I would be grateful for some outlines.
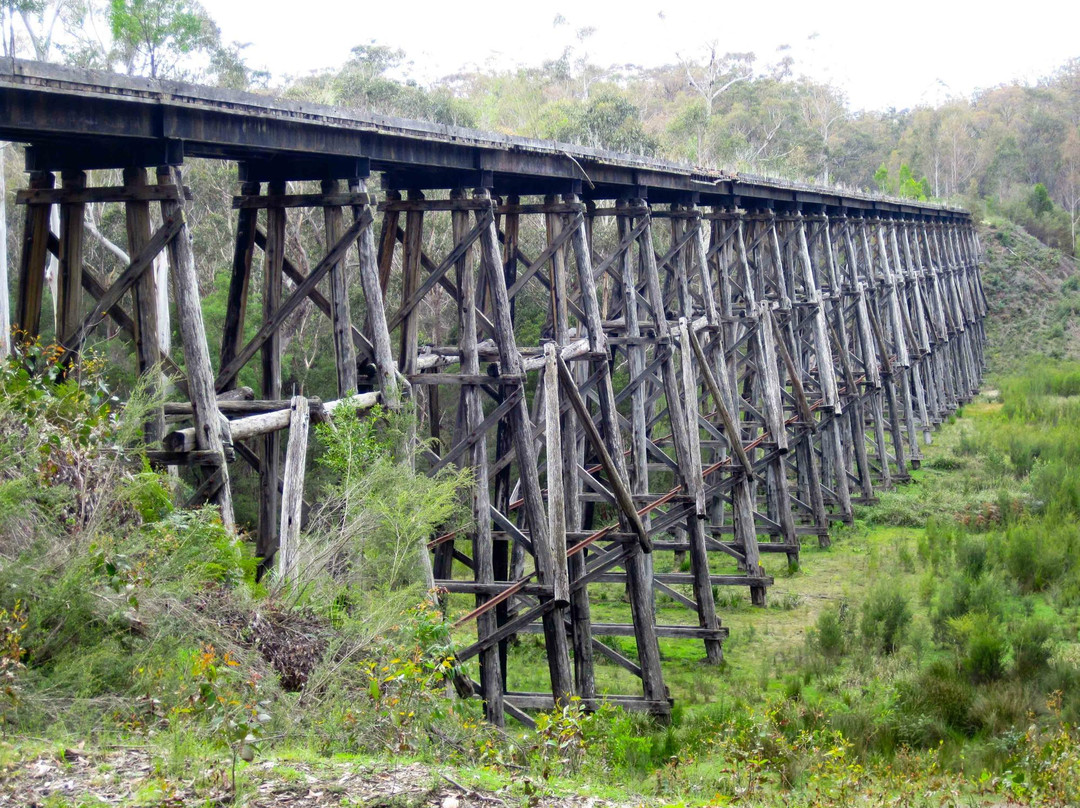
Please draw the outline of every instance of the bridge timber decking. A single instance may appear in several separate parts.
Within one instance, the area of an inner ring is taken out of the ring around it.
[[[33,336],[40,332],[47,256],[59,257],[55,335],[73,358],[106,315],[134,338],[140,371],[178,369],[157,343],[155,256],[166,249],[186,371],[178,386],[190,401],[168,403],[148,430],[158,462],[193,466],[196,499],[215,501],[232,522],[229,462],[247,462],[262,478],[256,552],[290,576],[298,553],[307,422],[338,406],[416,407],[436,448],[420,459],[432,473],[452,463],[473,468],[472,531],[431,538],[428,563],[437,586],[475,598],[476,642],[458,651],[459,660],[480,659],[479,694],[493,723],[578,695],[589,705],[601,698],[663,716],[671,711],[659,651],[660,637],[700,640],[708,663],[720,663],[725,636],[713,588],[742,586],[762,606],[770,582],[761,554],[774,552],[794,562],[804,535],[827,544],[831,522],[851,520],[853,505],[906,478],[935,427],[978,389],[987,309],[978,269],[979,243],[968,213],[959,209],[684,166],[646,158],[378,116],[260,96],[16,61],[0,62],[0,138],[26,143],[29,187],[17,197],[26,211],[15,325]],[[185,207],[184,161],[196,157],[237,162],[235,241],[227,318],[215,369],[205,329]],[[282,400],[280,326],[308,298],[332,320],[338,385],[318,399]],[[84,205],[97,202],[124,204],[131,262],[108,286],[84,260]],[[514,634],[543,633],[551,693],[518,693],[507,689]],[[295,208],[321,209],[325,254],[306,276],[286,254],[286,217]],[[457,345],[423,338],[421,305],[435,293],[447,297],[456,312]],[[632,618],[628,624],[597,623],[591,616],[590,588],[622,585]],[[640,693],[598,694],[594,669],[597,656],[638,676]],[[657,625],[654,598],[657,592],[688,608],[691,624]],[[526,345],[518,311],[523,300],[547,310],[539,338]],[[262,401],[244,401],[235,378],[259,356]],[[262,312],[246,311],[256,252],[263,253]],[[90,187],[87,171],[122,169],[123,185]],[[425,238],[435,227],[452,234],[440,256]],[[165,411],[191,419],[191,427],[165,431]],[[636,657],[603,640],[632,636]],[[60,207],[60,232],[49,231],[52,205]],[[455,423],[443,430],[447,405],[457,402]],[[244,325],[253,316],[261,325],[246,343]],[[367,187],[378,174],[382,199]]]

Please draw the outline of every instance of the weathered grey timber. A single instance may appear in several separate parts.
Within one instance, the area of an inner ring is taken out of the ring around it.
[[[282,581],[293,583],[298,579],[300,558],[299,547],[310,412],[308,400],[300,395],[292,399],[289,423],[289,436],[286,454],[279,534],[280,539],[279,564],[279,576]]]
[[[15,325],[34,337],[41,332],[45,265],[50,253],[61,259],[56,334],[72,363],[107,316],[133,338],[140,372],[175,374],[175,396],[147,429],[154,462],[188,468],[194,501],[213,500],[232,521],[229,463],[251,464],[261,478],[256,553],[285,582],[303,573],[296,563],[306,506],[302,492],[307,426],[338,408],[412,407],[419,417],[417,469],[435,475],[452,463],[473,470],[471,529],[432,538],[420,567],[459,626],[475,626],[476,639],[457,651],[460,661],[479,660],[479,683],[454,683],[480,695],[494,724],[579,697],[591,709],[602,699],[664,719],[672,712],[661,663],[661,642],[695,640],[709,663],[718,663],[727,634],[713,588],[742,587],[756,606],[766,604],[770,553],[797,561],[803,536],[827,543],[831,523],[852,520],[852,508],[908,476],[937,425],[976,392],[982,368],[986,302],[978,272],[979,245],[967,211],[755,177],[562,144],[496,135],[247,94],[9,60],[0,63],[0,139],[27,142],[28,187],[16,197],[26,207]],[[202,316],[180,169],[191,158],[229,159],[239,164],[232,269],[216,376]],[[282,327],[304,306],[330,321],[336,374],[334,386],[289,399],[282,380]],[[91,202],[124,205],[131,263],[108,283],[82,250],[83,207]],[[157,339],[153,257],[167,249],[186,370],[163,354]],[[524,694],[507,686],[516,662],[511,638],[524,632],[544,635],[551,692]],[[324,247],[314,267],[292,254],[285,230],[301,221],[317,228]],[[596,622],[590,606],[599,586],[626,593],[626,622]],[[601,694],[596,671],[609,663],[641,680],[636,694]],[[685,608],[684,619],[657,624],[656,593]],[[247,311],[257,253],[262,252],[262,311]],[[258,367],[260,402],[233,387],[250,366]],[[123,168],[123,187],[95,183],[94,169]],[[632,637],[636,660],[605,640]],[[49,232],[52,206],[60,207],[60,233]],[[162,226],[151,226],[151,203],[160,204]]]

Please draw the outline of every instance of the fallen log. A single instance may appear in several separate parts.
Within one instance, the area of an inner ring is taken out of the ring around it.
[[[291,410],[287,405],[284,409],[229,421],[231,436],[233,442],[247,439],[289,427]],[[343,406],[353,406],[359,410],[369,409],[379,403],[380,397],[379,392],[371,392],[323,403],[319,408],[312,407],[311,420],[316,422],[325,420],[337,408]],[[167,433],[162,442],[163,448],[170,452],[188,452],[196,449],[195,432],[194,428],[186,428]]]

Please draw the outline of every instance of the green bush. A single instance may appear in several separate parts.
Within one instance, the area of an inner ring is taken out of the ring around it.
[[[984,613],[973,613],[953,620],[952,625],[961,649],[960,665],[963,671],[976,683],[984,683],[998,680],[1003,676],[1005,668],[1005,657],[1008,650],[1008,644],[1000,629],[998,622]]]
[[[986,732],[991,733],[995,741],[1005,740],[1010,728],[1024,726],[1033,705],[1030,691],[1023,682],[1014,680],[1004,680],[984,685],[978,688],[971,708],[971,718]],[[1004,768],[1000,763],[1006,763],[1010,756],[1006,754],[1006,760],[1002,761],[994,768]]]
[[[834,661],[838,659],[844,654],[846,644],[845,631],[840,610],[830,605],[820,613],[816,621],[815,626],[808,634],[809,646],[828,661]]]
[[[1002,568],[1023,592],[1039,592],[1066,577],[1076,565],[1074,560],[1080,549],[1080,531],[1074,523],[1060,521],[1051,517],[1038,517],[1024,520],[1009,527],[1001,538],[997,550]]]
[[[955,550],[955,558],[957,566],[963,575],[974,580],[978,579],[987,568],[988,560],[988,546],[984,537],[964,536],[957,542]]]
[[[938,518],[929,518],[925,524],[925,531],[920,536],[917,543],[917,555],[922,563],[931,567],[935,570],[949,563],[952,559],[954,547],[959,540],[960,530],[956,523],[944,521]]]
[[[900,647],[912,618],[909,601],[897,582],[888,582],[874,590],[863,606],[860,628],[864,640],[868,647],[885,654],[892,654]]]
[[[977,727],[971,713],[976,691],[967,679],[958,675],[955,667],[947,662],[940,660],[927,665],[913,677],[902,681],[898,687],[897,702],[900,709],[906,716],[931,722],[938,721],[949,728],[966,732],[974,731]],[[927,724],[923,722],[923,729],[927,729]]]
[[[1005,587],[996,575],[985,574],[975,579],[956,571],[937,589],[936,596],[931,609],[931,623],[934,629],[935,637],[940,641],[955,641],[955,635],[952,629],[951,621],[971,613],[984,615],[997,618],[1002,615],[1006,598]]]
[[[469,527],[468,499],[462,494],[472,482],[471,469],[449,466],[433,477],[416,470],[411,442],[405,439],[414,429],[412,415],[375,409],[363,415],[343,407],[334,413],[333,424],[320,424],[315,429],[325,452],[319,461],[336,476],[312,514],[304,539],[305,556],[298,561],[298,577],[307,602],[320,609],[381,593],[410,589],[420,597],[430,581],[426,541],[438,533],[451,534]]]
[[[1044,619],[1031,617],[1010,627],[1011,640],[1013,652],[1013,665],[1015,674],[1022,680],[1031,680],[1042,675],[1047,670],[1052,654],[1052,642],[1055,633],[1053,623]]]

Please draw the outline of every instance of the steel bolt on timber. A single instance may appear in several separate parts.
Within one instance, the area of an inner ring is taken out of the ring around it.
[[[0,139],[26,143],[29,184],[16,198],[25,209],[15,326],[39,334],[48,255],[59,258],[55,335],[73,360],[104,318],[133,339],[141,371],[177,373],[176,388],[188,401],[165,404],[147,431],[157,464],[190,467],[197,501],[214,501],[231,524],[230,462],[250,464],[261,478],[256,553],[286,576],[294,576],[302,550],[304,443],[297,435],[338,407],[416,407],[433,448],[417,455],[418,468],[434,473],[452,463],[474,470],[472,531],[432,538],[422,561],[433,585],[476,601],[458,624],[476,626],[476,641],[458,651],[459,660],[479,659],[480,681],[459,687],[479,694],[494,724],[579,696],[588,707],[602,700],[665,718],[672,709],[659,656],[661,638],[698,640],[708,663],[721,663],[726,632],[714,593],[721,586],[745,587],[754,605],[764,606],[770,583],[762,557],[773,552],[797,561],[803,535],[827,545],[831,523],[851,521],[853,507],[909,476],[934,428],[976,392],[983,368],[985,300],[978,268],[979,244],[969,214],[959,209],[695,168],[637,157],[169,82],[144,80],[15,60],[0,65]],[[215,373],[203,320],[182,169],[192,157],[237,163],[236,227],[227,312]],[[331,321],[337,384],[318,399],[282,398],[281,327],[307,300]],[[84,212],[90,202],[124,205],[131,263],[109,284],[85,263]],[[551,685],[547,692],[513,692],[507,687],[515,634],[542,633]],[[321,209],[325,252],[307,273],[287,253],[289,213]],[[155,257],[165,252],[186,372],[161,349]],[[635,694],[601,694],[594,675],[598,657],[631,672],[642,684]],[[613,584],[626,593],[626,624],[595,621],[590,593]],[[458,344],[441,344],[425,316],[449,306]],[[686,608],[684,622],[657,623],[656,593]],[[89,171],[122,168],[122,185],[93,187]],[[261,389],[237,388],[239,370],[258,361]],[[540,338],[525,342],[521,311],[541,317]],[[247,312],[250,283],[262,274],[262,312]],[[605,639],[633,637],[636,659]],[[52,205],[60,207],[60,233],[49,231]],[[368,187],[374,173],[381,179],[381,200]],[[431,233],[450,234],[437,254]]]

